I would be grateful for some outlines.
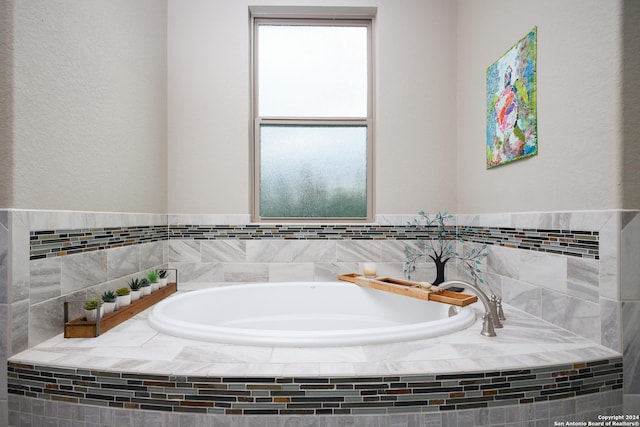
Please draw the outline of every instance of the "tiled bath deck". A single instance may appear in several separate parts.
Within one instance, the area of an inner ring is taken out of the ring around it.
[[[184,413],[191,412],[234,415],[346,415],[460,410],[553,401],[622,389],[622,363],[620,354],[507,306],[505,328],[497,330],[498,336],[490,338],[480,335],[481,323],[478,319],[470,328],[450,335],[403,343],[333,348],[284,348],[254,347],[191,341],[156,332],[147,323],[148,310],[99,337],[91,339],[65,339],[60,335],[11,358],[8,371],[10,393],[34,398],[117,408],[146,409]]]

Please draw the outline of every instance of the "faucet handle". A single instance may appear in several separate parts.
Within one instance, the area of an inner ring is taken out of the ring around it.
[[[481,334],[485,336],[492,337],[496,336],[495,330],[493,324],[492,318],[490,312],[485,312],[485,313],[482,318],[483,320],[483,325],[482,329]]]
[[[502,300],[501,298],[497,298],[496,304],[497,308],[498,318],[501,320],[506,320],[506,317],[505,317],[502,305]]]

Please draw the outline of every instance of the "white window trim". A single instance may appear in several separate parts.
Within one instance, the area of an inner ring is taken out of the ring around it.
[[[375,85],[374,74],[374,26],[375,8],[311,7],[265,7],[250,7],[251,79],[251,128],[250,132],[251,152],[251,214],[252,222],[262,223],[287,222],[314,223],[372,223],[375,217],[374,180],[374,121],[375,104],[374,89]],[[368,28],[368,73],[367,117],[277,117],[273,116],[263,117],[258,116],[258,74],[256,69],[257,59],[257,24],[264,23],[285,23],[291,25],[307,25],[311,24],[332,25],[362,25]],[[261,124],[306,124],[363,125],[367,127],[367,216],[362,218],[327,218],[323,217],[303,218],[290,217],[276,218],[263,218],[259,217],[260,207],[260,151],[259,130]]]

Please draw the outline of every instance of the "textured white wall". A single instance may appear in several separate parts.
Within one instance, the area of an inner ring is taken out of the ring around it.
[[[11,3],[6,0],[0,0],[0,208],[11,206],[12,190],[12,172],[13,170],[12,149],[13,101],[12,84],[12,22]]]
[[[621,0],[542,0],[533,2],[524,0],[459,0],[458,5],[458,212],[465,213],[577,210],[622,208],[621,58]],[[538,156],[489,170],[485,169],[486,84],[485,69],[534,27],[538,26],[538,124],[539,152]]]
[[[376,30],[376,115],[375,139],[376,161],[376,210],[378,214],[412,212],[420,210],[455,210],[455,151],[456,129],[455,109],[456,73],[456,3],[448,0],[346,0],[285,2],[273,0],[200,1],[168,0],[168,88],[169,110],[168,139],[169,163],[168,206],[171,213],[250,213],[250,46],[249,5],[358,6],[377,7]]]
[[[623,161],[624,203],[623,209],[640,209],[640,2],[636,0],[623,0],[623,85],[622,89],[623,99],[623,138],[624,142]]]
[[[72,0],[26,0],[13,2],[13,155],[15,163],[13,208],[146,212],[166,212],[166,2],[162,0],[100,0],[94,1]]]
[[[460,212],[503,212],[624,208],[639,208],[636,136],[633,117],[639,88],[629,70],[635,70],[632,53],[637,52],[637,7],[632,0],[488,1],[408,0],[331,0],[322,5],[377,6],[376,27],[376,212],[383,214],[445,209]],[[0,84],[4,102],[1,108],[2,126],[0,206],[17,208],[165,212],[186,213],[248,213],[250,196],[249,33],[248,1],[168,0],[168,20],[164,1],[7,0],[2,3],[6,23],[0,30],[3,57]],[[538,97],[540,153],[537,157],[488,171],[484,167],[485,121],[485,70],[492,62],[536,24],[538,28]],[[317,5],[317,0],[287,2],[260,0],[251,5]],[[166,114],[166,72],[170,105],[168,125]],[[635,96],[621,96],[623,67],[625,91]],[[622,4],[626,4],[625,24],[622,32]]]

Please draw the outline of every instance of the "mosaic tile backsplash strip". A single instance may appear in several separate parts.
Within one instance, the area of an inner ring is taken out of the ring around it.
[[[133,227],[116,227],[81,229],[30,231],[30,260],[52,257],[62,256],[139,244],[167,240],[167,226],[135,226]]]
[[[525,229],[492,227],[472,227],[468,230],[460,229],[460,235],[462,239],[473,242],[536,251],[595,259],[599,259],[599,233],[595,231],[559,230],[543,229]]]
[[[63,230],[30,231],[30,260],[61,256],[164,240],[186,239],[203,240],[216,240],[227,239],[250,240],[282,239],[287,240],[410,240],[429,239],[435,236],[434,230],[397,226],[372,225],[283,225],[268,225],[213,226],[191,225],[117,227]],[[472,227],[468,229],[449,227],[451,239],[458,237],[471,242],[595,259],[599,258],[599,234],[595,231],[528,229],[497,227]]]
[[[464,410],[469,409],[528,404],[602,393],[622,388],[622,358],[608,359],[532,369],[451,374],[386,376],[376,377],[327,377],[293,378],[263,377],[217,377],[154,375],[48,367],[9,362],[8,369],[9,393],[21,396],[95,406],[177,412],[235,415],[355,415],[382,413],[399,413]]]

